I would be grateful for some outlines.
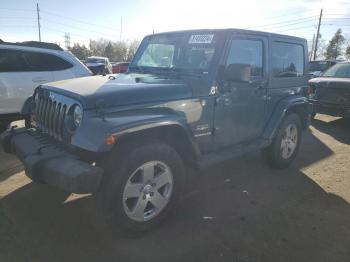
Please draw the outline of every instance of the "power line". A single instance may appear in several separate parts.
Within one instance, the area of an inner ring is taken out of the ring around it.
[[[350,24],[340,24],[326,23],[322,23],[322,25],[333,26],[342,27],[346,27],[350,26]]]
[[[298,19],[288,20],[281,22],[274,23],[263,25],[253,26],[255,27],[249,27],[245,29],[249,29],[265,27],[272,27],[276,25],[283,24],[288,24],[293,22],[297,22],[303,20],[308,20],[312,18],[313,18],[313,19],[317,17],[318,16],[309,16],[311,17],[300,18]]]
[[[18,28],[22,27],[26,27],[37,28],[37,26],[31,25],[1,25],[1,27],[20,27]]]
[[[83,31],[91,33],[95,33],[101,35],[106,35],[110,37],[115,38],[116,36],[117,35],[111,36],[113,35],[102,33],[100,30],[100,32],[84,28],[70,25],[65,23],[58,22],[45,18],[41,19],[47,23],[55,24],[60,25],[66,26],[70,28],[73,28],[80,31]]]
[[[50,31],[62,33],[66,33],[66,31],[56,29],[50,28],[46,26],[42,26],[42,28],[50,32]],[[73,33],[74,34],[69,34],[75,36],[77,38],[88,40],[89,40],[89,37]]]
[[[307,26],[309,27],[302,26],[300,27],[293,28],[281,30],[280,31],[276,31],[276,33],[283,33],[283,32],[296,30],[309,28],[310,29],[314,27],[312,26]]]
[[[0,8],[0,10],[4,10],[15,11],[23,11],[32,12],[36,10],[28,9],[12,8]]]
[[[21,19],[26,20],[24,19],[32,20],[36,20],[36,18],[32,17],[0,17],[0,19],[19,19],[23,20]]]
[[[50,15],[60,17],[66,19],[67,19],[80,23],[94,26],[104,28],[115,31],[117,29],[110,27],[102,25],[92,23],[80,20],[77,20],[77,19],[65,16],[51,12],[42,10],[42,12]]]
[[[315,22],[314,18],[306,20],[293,23],[291,23],[283,25],[275,26],[271,26],[263,29],[265,30],[269,30],[278,28],[289,27],[295,25],[304,23]]]
[[[325,20],[349,20],[350,18],[350,17],[333,17],[329,18],[325,18]]]
[[[300,14],[300,11],[296,11],[296,12],[285,14],[272,17],[264,18],[268,20],[269,20],[282,17],[293,16],[297,14],[301,15]],[[304,12],[304,14],[315,13],[315,11],[306,11],[308,12]],[[315,15],[317,16],[316,13]]]

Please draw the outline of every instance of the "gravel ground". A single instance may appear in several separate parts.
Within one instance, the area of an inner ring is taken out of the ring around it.
[[[350,121],[321,115],[314,120],[310,129],[304,133],[301,149],[296,160],[290,168],[283,170],[272,170],[262,160],[259,153],[253,153],[198,172],[190,172],[191,176],[188,192],[179,206],[171,217],[157,229],[143,236],[135,237],[121,235],[111,226],[111,222],[101,217],[90,195],[72,195],[48,186],[33,184],[24,174],[22,165],[15,158],[0,151],[0,261],[175,261],[229,261],[234,262],[309,261],[350,261]]]

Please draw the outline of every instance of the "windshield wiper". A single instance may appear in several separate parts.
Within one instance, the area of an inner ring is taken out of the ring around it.
[[[134,67],[130,67],[131,71],[135,71],[133,70],[136,69],[136,71],[141,73],[142,74],[146,73],[145,72],[144,68],[143,68],[140,66],[132,66]]]

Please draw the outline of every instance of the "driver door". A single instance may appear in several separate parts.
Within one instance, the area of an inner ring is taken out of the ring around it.
[[[250,67],[250,76],[248,76],[249,81],[234,81],[228,82],[223,79],[219,79],[219,93],[216,99],[215,118],[214,122],[215,130],[215,147],[218,149],[226,146],[230,146],[254,140],[258,138],[262,132],[266,118],[267,78],[266,66],[267,48],[268,39],[263,37],[259,38],[251,37],[234,37],[230,41],[228,53],[226,60],[226,69],[228,65],[244,65]]]

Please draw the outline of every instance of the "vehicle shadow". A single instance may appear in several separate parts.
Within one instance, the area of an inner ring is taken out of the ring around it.
[[[349,133],[350,129],[350,119],[340,118],[331,119],[330,121],[326,122],[316,118],[312,121],[312,125],[318,130],[331,136],[335,139],[342,143],[350,145],[350,137]]]
[[[290,168],[282,170],[275,170],[268,167],[262,162],[259,153],[250,154],[201,171],[191,172],[190,188],[179,206],[161,226],[144,235],[136,237],[121,234],[111,225],[117,221],[101,215],[91,195],[69,201],[73,197],[57,189],[31,183],[11,193],[0,201],[10,221],[5,239],[1,236],[6,245],[0,245],[0,260],[27,261],[188,261],[253,261],[350,261],[350,205],[341,197],[328,193],[302,172],[301,168],[327,157],[333,153],[310,133],[309,137],[303,145],[299,156]],[[311,150],[315,156],[306,158],[303,156]],[[7,260],[1,258],[6,255]]]
[[[19,160],[14,156],[9,154],[4,153],[0,144],[0,159],[1,163],[0,168],[0,182],[4,181],[5,180],[9,177],[19,172],[23,171],[23,166]]]

